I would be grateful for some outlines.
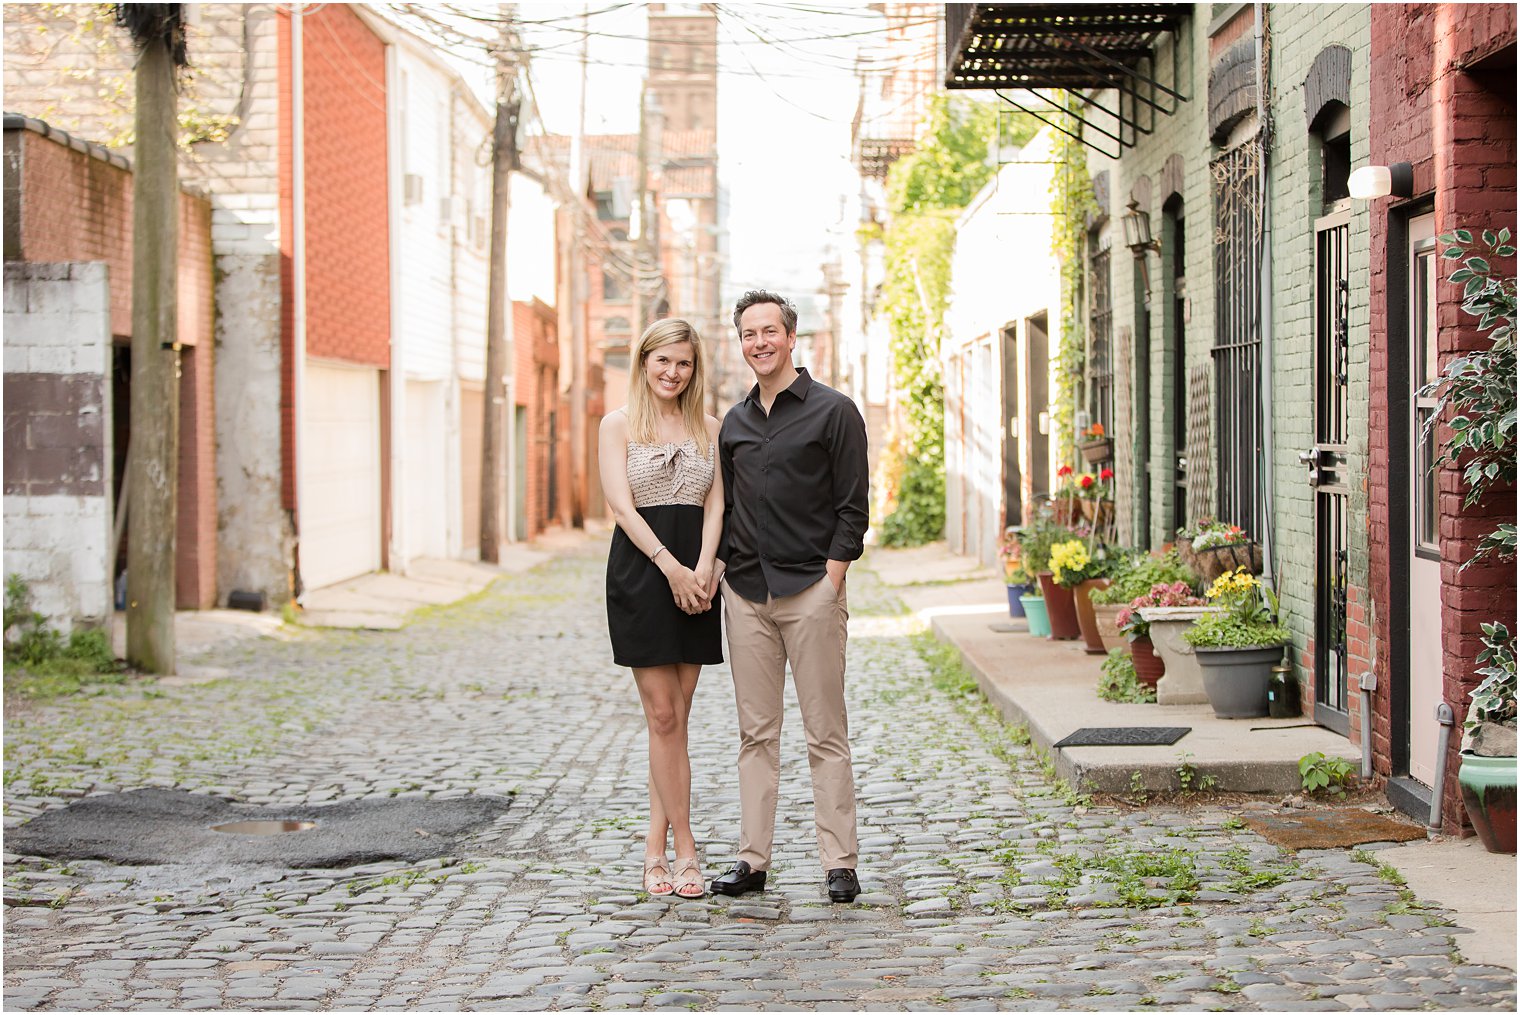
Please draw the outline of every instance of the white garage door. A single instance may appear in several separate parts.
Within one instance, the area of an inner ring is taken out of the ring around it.
[[[373,368],[344,367],[308,362],[305,374],[299,505],[301,575],[305,589],[319,588],[379,569],[381,543],[379,373]]]
[[[410,382],[406,384],[406,454],[403,499],[404,503],[405,551],[408,560],[420,557],[444,558],[447,554],[447,503],[448,497],[445,437],[444,386],[441,382]]]

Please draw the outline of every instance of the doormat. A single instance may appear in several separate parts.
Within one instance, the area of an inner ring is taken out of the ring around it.
[[[1245,817],[1246,824],[1275,845],[1292,850],[1344,848],[1372,842],[1401,842],[1427,838],[1426,829],[1410,821],[1395,819],[1358,807],[1335,807],[1331,808],[1296,810],[1292,812],[1249,815]]]
[[[324,805],[252,806],[177,790],[155,788],[83,798],[66,807],[43,813],[25,824],[5,830],[5,849],[12,853],[71,860],[97,859],[125,865],[192,864],[241,864],[312,868],[349,867],[384,861],[414,862],[454,853],[466,838],[489,827],[509,810],[509,799],[482,795],[451,799],[369,798]],[[237,835],[212,830],[213,825],[247,821],[310,822],[315,827],[282,835]]]
[[[1191,727],[1103,727],[1099,728],[1080,728],[1054,744],[1056,748],[1079,746],[1164,746],[1173,744],[1191,731]]]

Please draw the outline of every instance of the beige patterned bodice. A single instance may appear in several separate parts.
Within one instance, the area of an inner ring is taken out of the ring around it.
[[[715,467],[715,444],[710,443],[708,453],[704,458],[699,452],[694,438],[679,444],[642,444],[631,441],[627,443],[627,477],[636,508],[670,505],[702,506],[712,485]]]

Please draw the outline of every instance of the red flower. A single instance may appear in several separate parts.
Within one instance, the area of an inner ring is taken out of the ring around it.
[[[1094,484],[1094,478],[1090,475],[1084,475],[1080,477],[1080,484],[1083,489],[1088,489]]]
[[[1057,472],[1058,477],[1063,478],[1072,475],[1074,470],[1068,465],[1062,465]]]
[[[1101,470],[1099,475],[1099,479],[1106,482],[1112,479],[1114,475],[1113,471],[1107,467]]]

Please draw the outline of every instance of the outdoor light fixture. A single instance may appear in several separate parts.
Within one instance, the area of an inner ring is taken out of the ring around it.
[[[1159,243],[1152,238],[1148,213],[1139,210],[1138,202],[1132,201],[1128,204],[1129,212],[1121,218],[1125,238],[1125,243],[1137,256],[1144,251],[1161,249]]]
[[[1413,178],[1412,165],[1401,162],[1385,166],[1370,165],[1356,169],[1349,175],[1348,182],[1349,195],[1359,201],[1390,196],[1405,198],[1413,196]]]

